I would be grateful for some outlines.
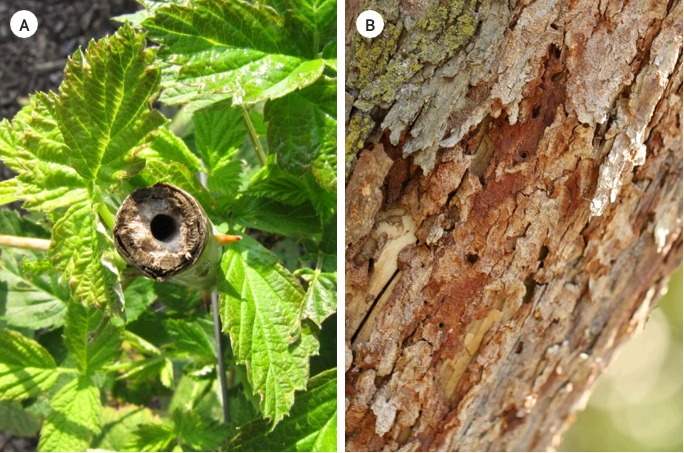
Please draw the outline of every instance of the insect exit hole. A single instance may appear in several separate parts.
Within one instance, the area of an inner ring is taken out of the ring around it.
[[[150,224],[150,230],[154,238],[163,242],[168,242],[174,238],[179,233],[177,224],[172,217],[165,214],[159,214],[153,218]]]

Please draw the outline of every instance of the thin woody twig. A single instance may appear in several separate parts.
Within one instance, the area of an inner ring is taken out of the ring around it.
[[[47,251],[50,244],[50,240],[44,239],[26,237],[22,237],[7,235],[0,235],[0,245],[35,250]]]

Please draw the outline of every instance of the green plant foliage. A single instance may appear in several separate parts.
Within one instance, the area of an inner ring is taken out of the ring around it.
[[[28,398],[50,387],[55,381],[58,375],[56,371],[56,365],[51,355],[35,341],[27,338],[18,332],[11,330],[2,330],[0,334],[0,376],[0,399],[20,400]]]
[[[133,433],[139,425],[147,424],[151,424],[155,422],[155,418],[151,410],[147,408],[129,405],[118,408],[104,407],[102,413],[102,428],[100,433],[92,442],[92,448],[108,451],[126,451],[126,447],[129,442],[133,442]]]
[[[336,79],[324,76],[310,86],[266,103],[265,110],[265,120],[269,123],[268,140],[270,151],[277,153],[281,167],[298,176],[302,175],[311,169],[322,187],[336,191],[336,131],[337,127],[336,114]]]
[[[251,384],[261,396],[261,407],[265,416],[277,422],[287,413],[294,399],[294,390],[304,389],[308,373],[308,356],[316,352],[319,343],[310,328],[297,329],[300,323],[298,306],[303,296],[302,288],[295,278],[277,262],[277,258],[250,237],[229,246],[221,265],[226,282],[221,288],[221,312],[225,330],[230,334],[233,351],[239,363],[247,364]]]
[[[86,304],[107,307],[116,312],[122,310],[123,302],[119,272],[112,262],[113,247],[108,240],[103,221],[110,228],[112,215],[104,201],[110,187],[118,181],[139,171],[145,162],[135,157],[136,149],[149,133],[164,123],[164,118],[157,112],[149,109],[147,102],[157,88],[161,71],[148,68],[154,58],[154,50],[145,50],[145,37],[124,26],[115,36],[91,43],[85,54],[78,50],[69,60],[59,94],[38,93],[31,97],[31,103],[20,112],[10,126],[5,119],[0,130],[0,155],[8,166],[18,172],[16,198],[23,200],[25,209],[47,213],[54,224],[49,255],[71,288],[72,295]]]
[[[69,298],[69,291],[60,286],[56,275],[29,275],[24,268],[23,259],[34,260],[44,258],[44,253],[3,247],[0,256],[0,320],[4,321],[11,326],[33,329],[45,328],[63,325],[66,309],[66,304]],[[3,234],[39,238],[49,238],[51,233],[47,229],[21,217],[16,211],[0,210],[0,230]]]
[[[100,432],[100,417],[102,408],[99,394],[99,390],[88,376],[82,376],[74,379],[66,385],[51,399],[50,404],[52,410],[46,419],[42,429],[39,445],[39,451],[85,451],[90,444],[90,440]]]
[[[0,183],[0,204],[20,200],[29,215],[0,209],[0,234],[43,240],[45,251],[0,246],[0,429],[31,436],[40,428],[39,451],[215,451],[238,445],[246,448],[327,450],[336,448],[335,360],[336,262],[336,1],[278,1],[272,6],[238,0],[140,0],[146,9],[131,16],[118,32],[76,51],[68,61],[58,93],[36,93],[12,121],[0,120],[0,157],[18,176]],[[207,247],[222,259],[216,269],[223,335],[220,349],[215,337],[209,290],[146,280],[117,253],[112,232],[118,206],[134,190],[163,182],[178,186],[196,199],[210,219],[214,233],[242,235],[242,240],[224,246],[211,234]],[[224,421],[218,354],[226,363],[229,421]],[[169,123],[152,105],[156,99],[182,108]],[[316,357],[322,344],[327,358]],[[161,44],[148,46],[146,36]],[[310,377],[311,363],[319,376]]]
[[[241,428],[237,437],[233,439],[230,446],[232,451],[336,451],[337,439],[336,427],[337,421],[337,388],[336,369],[334,368],[309,379],[306,392],[298,394],[291,412],[281,423],[272,430],[268,429],[267,423],[263,421],[252,422]]]
[[[154,15],[145,20],[142,25],[150,32],[150,38],[165,43],[159,56],[170,65],[164,76],[166,90],[162,93],[162,100],[170,104],[191,103],[194,108],[206,105],[208,99],[212,102],[231,99],[233,104],[252,104],[263,100],[276,98],[309,85],[321,76],[324,66],[324,60],[317,58],[319,50],[311,48],[313,40],[306,41],[306,48],[300,45],[308,38],[273,9],[264,5],[256,5],[243,1],[196,0],[187,6],[170,4],[156,9]]]

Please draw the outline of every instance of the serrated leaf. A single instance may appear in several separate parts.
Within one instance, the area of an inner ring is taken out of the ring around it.
[[[230,451],[337,451],[337,390],[336,369],[331,369],[314,377],[309,381],[306,392],[298,393],[290,415],[283,419],[271,432],[268,428],[268,424],[262,420],[252,422],[240,428],[240,433],[231,443],[229,447]]]
[[[304,48],[310,48],[313,54],[316,55],[328,44],[335,41],[336,37],[337,7],[337,0],[286,0],[285,2],[287,9],[285,16],[292,30],[291,35],[298,38],[300,45]]]
[[[90,333],[95,331],[102,319],[102,312],[92,307],[85,307],[77,303],[71,303],[68,308],[64,336],[65,345],[73,357],[79,370],[86,375],[91,375],[100,370],[109,363],[114,361],[118,357],[121,340],[121,328],[109,323],[99,332],[95,338],[90,338]]]
[[[320,327],[323,320],[336,311],[337,305],[337,277],[336,273],[324,273],[316,270],[305,268],[298,271],[296,275],[301,277],[308,282],[308,288],[303,301],[302,316],[311,319]]]
[[[217,197],[224,196],[232,196],[236,195],[240,187],[240,177],[244,168],[243,161],[233,160],[221,164],[213,169],[211,173],[207,177],[207,187],[212,194]]]
[[[127,444],[133,440],[133,433],[140,425],[153,423],[157,420],[149,408],[133,406],[129,405],[117,408],[104,407],[102,414],[102,429],[100,434],[92,441],[91,448],[108,451],[124,451]]]
[[[78,49],[67,64],[64,83],[60,84],[59,101],[56,105],[56,118],[64,138],[66,156],[72,167],[86,180],[109,180],[124,164],[125,157],[150,132],[163,124],[166,120],[159,112],[149,109],[147,102],[156,92],[160,76],[160,69],[148,68],[154,59],[154,49],[145,49],[145,39],[142,33],[136,34],[130,26],[124,26],[113,36],[96,42],[92,40],[85,55]]]
[[[292,27],[272,8],[262,5],[255,5],[239,0],[227,2],[212,0],[196,0],[189,6],[168,5],[157,9],[153,16],[143,22],[143,26],[150,31],[150,38],[163,44],[159,56],[174,67],[165,72],[164,86],[172,89],[162,92],[162,100],[167,103],[200,101],[204,107],[208,99],[214,102],[232,98],[232,104],[250,104],[267,99],[274,99],[311,84],[322,75],[324,64],[322,59],[309,60],[311,53],[300,46],[291,31]]]
[[[17,201],[16,194],[18,190],[18,182],[16,178],[5,180],[0,182],[0,206]]]
[[[143,148],[136,156],[147,159],[154,159],[169,162],[176,162],[184,165],[189,170],[194,173],[205,170],[199,158],[193,154],[184,142],[172,132],[164,127],[152,133],[152,140],[147,147]]]
[[[51,386],[55,381],[57,377],[56,365],[51,355],[39,344],[35,341],[27,338],[18,332],[11,330],[0,330],[0,383],[0,399],[25,399],[35,395]]]
[[[38,93],[31,97],[30,104],[17,114],[10,129],[5,121],[0,129],[0,152],[18,173],[17,179],[17,198],[24,201],[25,209],[47,213],[55,226],[49,254],[64,281],[68,282],[74,298],[88,305],[106,307],[112,313],[120,312],[123,304],[119,273],[113,262],[114,247],[99,215],[112,224],[113,213],[104,201],[113,184],[140,171],[145,162],[134,155],[146,144],[148,134],[166,121],[161,114],[150,108],[148,101],[156,92],[161,70],[148,67],[154,58],[155,49],[145,49],[146,42],[142,33],[137,34],[128,26],[124,26],[114,35],[90,44],[86,53],[78,49],[69,60],[58,95]],[[8,158],[6,148],[14,145]]]
[[[190,354],[191,357],[205,361],[209,361],[214,362],[216,357],[216,351],[211,339],[207,335],[206,331],[195,322],[190,322],[182,320],[175,320],[171,319],[166,322],[168,334],[174,342],[173,345],[179,352]]]
[[[303,204],[298,206],[287,206],[276,200],[258,197],[254,197],[243,195],[233,207],[233,221],[243,226],[285,235],[298,234],[313,234],[321,231],[320,220],[310,203]]]
[[[306,203],[308,199],[307,194],[307,186],[302,180],[282,170],[274,163],[272,158],[269,156],[269,164],[258,171],[256,175],[252,178],[247,189],[248,195],[270,198],[292,206],[298,206]]]
[[[92,204],[85,200],[71,206],[61,218],[54,224],[52,239],[48,252],[70,286],[72,297],[84,303],[101,307],[109,307],[112,311],[117,312],[123,307],[124,303],[118,269],[111,265],[107,264],[106,252],[111,250],[112,246],[98,217]]]
[[[336,131],[337,127],[336,112],[336,80],[327,77],[323,77],[310,86],[266,103],[264,110],[265,119],[268,123],[268,142],[270,151],[277,153],[279,165],[294,175],[301,176],[308,170],[312,170],[320,185],[327,190],[336,191]]]
[[[217,451],[221,443],[225,437],[225,429],[216,422],[210,419],[201,416],[194,411],[176,409],[173,415],[174,426],[177,436],[181,443],[184,451]]]
[[[146,308],[154,302],[156,298],[153,281],[142,278],[137,278],[124,291],[126,303],[126,318],[127,322],[131,322],[135,320],[144,312]]]
[[[220,297],[220,311],[224,328],[230,335],[236,362],[247,364],[248,374],[254,391],[261,395],[261,408],[264,416],[277,423],[289,410],[294,398],[294,391],[303,389],[308,378],[309,356],[316,353],[319,343],[307,325],[302,326],[299,337],[292,335],[301,322],[298,318],[300,305],[304,294],[301,287],[293,276],[279,264],[277,258],[257,242],[247,236],[227,247],[221,265],[225,278],[219,285]]]
[[[134,432],[131,440],[127,443],[124,451],[153,452],[170,451],[171,444],[176,440],[176,432],[170,427],[162,424],[150,423],[146,423],[138,426]]]
[[[242,146],[246,138],[247,131],[243,114],[241,108],[224,107],[219,109],[196,112],[193,116],[193,122],[195,129],[195,143],[198,155],[200,156],[210,172],[232,157]]]
[[[313,173],[307,172],[302,179],[306,187],[308,197],[317,213],[323,221],[328,220],[336,213],[337,207],[337,195],[335,191],[323,190],[316,179]]]
[[[12,148],[8,156],[3,155],[3,161],[19,174],[16,176],[18,189],[16,197],[24,202],[25,209],[50,213],[56,209],[69,207],[74,203],[81,202],[87,199],[86,183],[69,164],[63,137],[56,119],[55,105],[58,97],[53,93],[48,94],[37,93],[30,97],[30,105],[22,109],[13,120],[11,131],[6,127],[0,128],[0,142],[11,143]]]
[[[50,401],[52,412],[48,416],[43,426],[38,447],[39,451],[85,451],[90,446],[90,440],[100,432],[100,420],[102,408],[99,389],[94,385],[89,376],[80,376],[63,387]]]

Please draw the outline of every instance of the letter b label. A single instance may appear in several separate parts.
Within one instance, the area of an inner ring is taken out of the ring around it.
[[[384,22],[380,14],[372,10],[368,10],[361,13],[357,19],[356,23],[358,32],[363,36],[367,38],[373,38],[379,35],[382,31],[384,26]]]

